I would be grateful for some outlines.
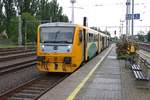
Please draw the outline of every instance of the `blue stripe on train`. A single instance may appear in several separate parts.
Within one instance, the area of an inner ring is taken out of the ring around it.
[[[96,52],[97,52],[97,48],[95,43],[92,43],[89,48],[88,51],[88,56],[90,60],[93,56],[95,56]]]

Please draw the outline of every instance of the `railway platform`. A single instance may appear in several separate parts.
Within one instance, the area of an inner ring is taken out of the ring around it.
[[[150,96],[150,82],[146,81],[136,80],[130,68],[126,67],[125,66],[125,61],[121,60],[117,60],[116,51],[115,52],[116,48],[114,44],[100,54],[84,65],[78,70],[72,74],[67,78],[55,87],[42,96],[39,100],[149,100]]]

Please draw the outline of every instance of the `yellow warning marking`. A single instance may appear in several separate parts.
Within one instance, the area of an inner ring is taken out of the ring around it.
[[[101,63],[104,59],[109,53],[111,50],[113,46],[110,47],[110,48],[106,53],[100,60],[96,65],[88,74],[84,79],[74,90],[67,98],[67,100],[73,100],[77,94],[88,80],[92,75]]]

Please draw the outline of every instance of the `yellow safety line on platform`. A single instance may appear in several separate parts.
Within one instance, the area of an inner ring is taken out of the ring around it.
[[[108,51],[106,53],[100,60],[96,65],[89,73],[84,79],[74,90],[67,98],[67,100],[73,100],[77,94],[88,80],[92,75],[101,63],[104,59],[109,53],[111,50],[113,46],[113,44]]]

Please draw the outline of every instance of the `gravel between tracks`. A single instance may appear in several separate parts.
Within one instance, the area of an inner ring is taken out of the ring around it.
[[[36,66],[32,66],[27,68],[26,68],[18,70],[18,71],[6,74],[0,76],[0,94],[6,91],[19,85],[34,78],[35,77],[36,77],[42,74],[43,73],[41,73],[37,70]]]

